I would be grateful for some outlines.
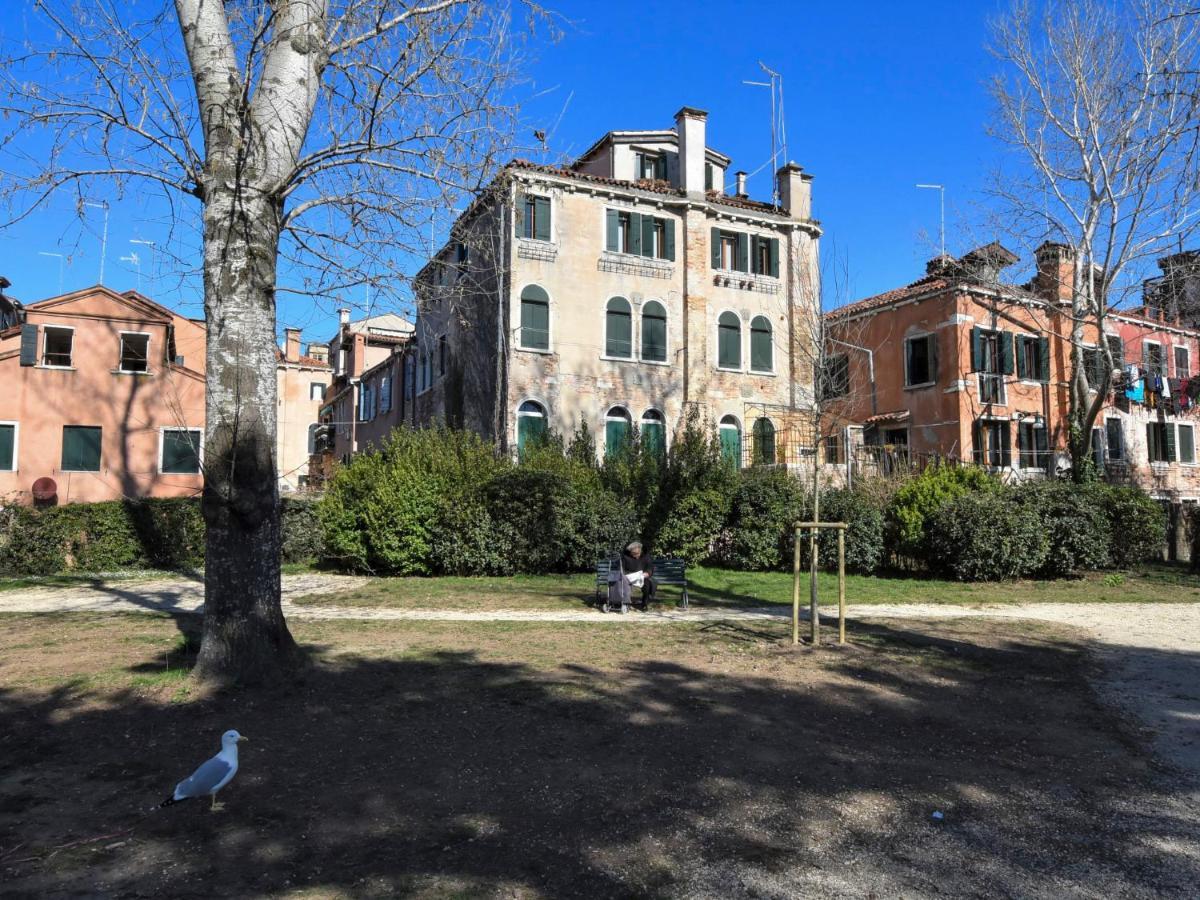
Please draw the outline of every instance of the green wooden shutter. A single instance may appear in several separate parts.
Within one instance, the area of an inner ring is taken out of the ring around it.
[[[665,310],[655,301],[651,301],[644,306],[642,312],[641,352],[642,359],[650,361],[665,362],[667,353],[666,344],[666,325]]]
[[[1019,466],[1023,468],[1033,466],[1033,449],[1030,445],[1031,428],[1022,424],[1018,424],[1018,456]]]
[[[715,227],[711,229],[711,265],[714,270],[719,270],[721,267],[721,233],[719,229]]]
[[[654,253],[654,242],[655,218],[648,215],[641,216],[641,224],[640,229],[641,233],[640,250],[641,255],[649,257],[653,257]]]
[[[619,232],[619,214],[617,210],[609,209],[606,212],[606,249],[617,253],[622,249],[618,246]]]
[[[718,328],[719,341],[718,346],[718,365],[723,368],[740,369],[741,365],[741,355],[740,322],[734,313],[723,313],[719,319]]]
[[[971,371],[976,372],[980,371],[982,365],[983,353],[983,342],[982,329],[978,327],[973,327],[971,333]]]
[[[779,240],[774,238],[768,239],[769,255],[769,275],[773,277],[779,277]]]
[[[629,245],[626,252],[636,255],[641,255],[642,251],[642,216],[638,213],[629,213],[629,228],[628,232],[629,236]]]
[[[675,221],[670,219],[664,219],[664,254],[666,260],[675,261]]]
[[[516,199],[514,213],[516,235],[520,237],[528,237],[525,230],[526,226],[526,222],[525,205],[526,199],[525,195],[518,193]]]
[[[1000,429],[1001,433],[1001,439],[1003,443],[1001,460],[1002,459],[1001,465],[1005,467],[1011,466],[1011,434],[1009,422],[1003,422]]]
[[[65,471],[99,471],[101,451],[101,427],[64,426],[63,433],[61,468]]]
[[[1037,338],[1039,369],[1037,375],[1038,379],[1044,383],[1048,383],[1050,379],[1050,361],[1049,340],[1046,336]]]
[[[31,367],[37,364],[38,325],[34,324],[22,324],[20,334],[20,354],[19,365],[23,367]]]
[[[773,358],[772,335],[769,321],[764,317],[758,316],[751,322],[751,369],[755,371],[773,371]]]
[[[1176,462],[1175,426],[1171,423],[1162,425],[1162,433],[1165,439],[1166,462]]]
[[[1030,377],[1028,369],[1028,361],[1027,357],[1026,344],[1029,339],[1022,337],[1018,337],[1015,344],[1016,358],[1016,369],[1018,378],[1024,379]]]
[[[751,235],[749,239],[749,254],[750,270],[756,274],[766,274],[759,271],[759,255],[760,237],[756,235]]]
[[[546,241],[551,240],[551,224],[550,201],[547,197],[534,197],[535,217],[535,239]]]
[[[742,272],[749,272],[748,260],[749,252],[749,236],[744,233],[738,233],[736,237],[735,270]]]
[[[519,415],[517,419],[517,428],[518,458],[523,458],[527,449],[541,443],[547,431],[546,419],[540,416],[528,415]]]
[[[632,357],[632,317],[629,305],[625,300],[618,302],[614,300],[609,303],[606,314],[606,355],[611,357],[628,358]]]
[[[999,333],[999,338],[1001,362],[1001,372],[1006,375],[1011,375],[1014,371],[1013,334],[1003,331]]]
[[[611,457],[623,452],[627,446],[629,434],[629,425],[626,421],[610,420],[606,423],[605,455]]]
[[[714,179],[713,174],[713,168],[711,164],[705,163],[705,190],[708,191],[713,190]]]
[[[15,469],[14,451],[15,439],[15,425],[0,425],[0,471],[11,471]]]
[[[721,452],[724,459],[736,468],[741,468],[741,438],[738,429],[730,427],[719,428]]]
[[[665,455],[665,428],[663,424],[655,422],[645,422],[642,426],[641,436],[644,448],[652,455],[660,458]]]

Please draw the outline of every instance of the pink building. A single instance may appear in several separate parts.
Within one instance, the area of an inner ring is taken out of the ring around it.
[[[152,496],[159,497],[196,495],[202,488],[200,463],[204,416],[204,325],[176,314],[133,291],[122,293],[96,286],[24,306],[8,298],[0,299],[0,494],[0,502],[32,502],[34,482],[48,478],[41,486],[60,503]]]

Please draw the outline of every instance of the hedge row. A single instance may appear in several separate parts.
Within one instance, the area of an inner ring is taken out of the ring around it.
[[[197,498],[177,498],[102,502],[46,508],[9,507],[0,512],[0,575],[47,575],[65,572],[102,572],[141,569],[186,569],[204,564],[204,524]],[[314,501],[286,497],[281,499],[284,562],[312,560],[319,554],[323,541]]]

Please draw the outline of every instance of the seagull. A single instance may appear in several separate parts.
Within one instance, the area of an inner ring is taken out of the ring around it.
[[[216,793],[231,781],[238,769],[238,742],[249,740],[234,730],[229,730],[222,735],[222,748],[220,752],[203,764],[191,775],[176,786],[173,794],[159,805],[164,808],[184,800],[210,795],[212,799],[211,811],[219,811],[224,807],[216,801]]]

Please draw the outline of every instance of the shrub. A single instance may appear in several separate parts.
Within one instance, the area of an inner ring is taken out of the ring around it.
[[[431,552],[437,571],[442,574],[465,576],[476,575],[509,575],[514,571],[516,557],[507,533],[498,529],[493,521],[486,504],[476,499],[443,504],[437,517],[439,528],[431,537]]]
[[[1160,557],[1166,537],[1166,515],[1161,505],[1138,488],[1094,483],[1087,487],[1094,504],[1100,508],[1107,519],[1112,539],[1110,546],[1109,563],[1117,568],[1128,568]]]
[[[698,565],[707,560],[711,554],[714,543],[728,517],[731,506],[731,498],[718,490],[701,490],[682,496],[676,501],[667,518],[660,528],[654,546],[654,552],[661,556],[677,557],[686,561],[688,565]]]
[[[1108,563],[1112,536],[1108,519],[1095,501],[1091,491],[1067,482],[1031,482],[1018,487],[1014,498],[1037,516],[1047,541],[1047,555],[1037,574],[1048,577],[1060,577],[1074,575],[1080,572],[1102,568]]]
[[[308,498],[285,496],[281,498],[280,518],[281,530],[281,562],[288,563],[307,562],[320,558],[324,549],[324,537],[318,510],[318,501]]]
[[[800,482],[783,471],[750,469],[741,473],[728,525],[728,546],[723,551],[723,562],[734,568],[745,570],[764,570],[784,568],[792,560],[793,524],[803,517],[806,504]]]
[[[14,575],[50,575],[66,570],[66,555],[69,533],[66,520],[54,510],[43,511],[20,507],[9,518],[7,531],[0,546],[0,573]]]
[[[927,469],[897,490],[890,505],[887,516],[893,550],[897,555],[920,561],[927,561],[931,554],[928,523],[933,515],[955,498],[974,492],[999,491],[1000,481],[979,467],[937,465]]]
[[[1046,561],[1047,540],[1037,515],[1026,506],[1014,502],[1008,494],[987,490],[964,494],[942,506],[930,518],[928,528],[931,566],[962,581],[984,581],[1012,579],[1037,571]]]
[[[847,570],[864,574],[874,573],[882,564],[884,556],[884,517],[882,509],[871,498],[854,490],[836,489],[821,493],[820,499],[821,521],[848,523],[845,538],[845,564]],[[832,530],[821,530],[818,537],[819,561],[826,568],[837,569],[837,533]]]

